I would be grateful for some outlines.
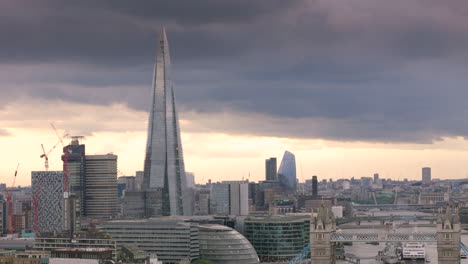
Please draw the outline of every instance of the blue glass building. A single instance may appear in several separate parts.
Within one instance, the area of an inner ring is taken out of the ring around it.
[[[296,168],[295,155],[289,151],[285,151],[278,172],[278,177],[281,187],[287,192],[295,192],[296,188]]]

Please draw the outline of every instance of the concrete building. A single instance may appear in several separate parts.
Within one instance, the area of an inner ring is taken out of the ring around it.
[[[143,178],[144,172],[142,171],[136,171],[135,174],[135,179],[136,177],[135,181],[136,189],[137,191],[141,191],[142,190]]]
[[[431,182],[431,168],[429,167],[426,167],[422,168],[422,180],[423,184],[426,184]]]
[[[161,210],[148,210],[147,212],[155,213],[160,212],[164,215],[188,215],[187,209],[184,210],[184,194],[186,187],[186,179],[178,116],[176,106],[171,71],[171,66],[169,50],[169,46],[164,28],[161,32],[157,60],[154,69],[154,76],[152,93],[151,98],[151,107],[149,115],[147,144],[144,165],[143,188],[145,190],[161,189],[162,195],[162,206]],[[148,199],[145,202],[150,204],[146,208],[154,208],[159,201]],[[149,217],[158,215],[145,215]]]
[[[96,228],[105,231],[111,235],[112,239],[116,241],[119,248],[126,244],[132,244],[150,254],[156,254],[159,260],[165,263],[178,263],[183,260],[187,260],[191,261],[199,258],[200,254],[199,243],[199,231],[198,224],[194,223],[186,222],[182,220],[174,218],[153,218],[141,220],[123,220],[106,222],[101,224]]]
[[[333,206],[332,205],[331,210],[333,214],[336,218],[340,218],[344,216],[343,215],[344,207],[342,206]]]
[[[208,215],[210,211],[210,198],[211,194],[209,189],[200,189],[195,192],[194,214],[195,215]]]
[[[219,183],[211,184],[210,214],[231,215],[248,215],[249,211],[248,194],[248,182],[242,181],[226,181]]]
[[[32,190],[34,209],[33,216],[33,222],[34,230],[40,233],[45,233],[62,232],[64,229],[64,196],[63,192],[64,182],[63,172],[59,171],[32,171],[31,176]]]
[[[85,197],[85,215],[90,218],[114,218],[117,212],[117,156],[112,154],[105,155],[85,155],[86,163]]]
[[[373,178],[369,177],[361,177],[361,186],[364,187],[371,187],[373,182]]]
[[[449,193],[447,192],[439,191],[441,192],[420,192],[418,202],[420,204],[435,204],[439,202],[448,202],[450,199]]]
[[[131,219],[139,219],[144,218],[145,214],[145,192],[139,191],[135,191],[137,192],[126,192],[122,202],[122,214],[124,218]]]
[[[154,218],[142,220],[111,221],[100,224],[97,228],[111,235],[112,239],[116,241],[119,248],[123,248],[130,244],[142,250],[147,254],[154,255],[162,262],[166,264],[186,263],[180,261],[188,261],[187,263],[200,258],[206,259],[219,264],[232,264],[243,263],[250,264],[258,263],[258,258],[255,250],[247,239],[236,231],[228,227],[211,223],[203,224],[198,223],[195,221],[206,222],[210,222],[209,218],[198,218],[200,219],[181,217],[165,217],[161,218]]]
[[[124,184],[125,186],[124,190],[134,192],[132,191],[137,191],[136,177],[134,176],[120,176],[122,177],[118,177],[118,183],[120,184]]]
[[[278,180],[277,173],[277,159],[273,157],[272,158],[266,159],[265,162],[266,181],[276,181]]]
[[[343,190],[350,190],[351,186],[350,182],[348,180],[344,180],[342,183]]]
[[[378,184],[379,178],[379,174],[377,173],[376,172],[373,176],[373,182],[374,184]]]
[[[194,188],[195,186],[195,174],[192,172],[186,172],[187,184],[187,188]]]

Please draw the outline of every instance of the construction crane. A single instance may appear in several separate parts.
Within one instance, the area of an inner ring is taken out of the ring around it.
[[[63,165],[64,181],[64,185],[63,189],[64,193],[64,198],[68,198],[69,191],[68,176],[68,160],[69,150],[69,146],[65,146],[64,142],[63,144],[63,139],[66,137],[61,137],[53,123],[50,123],[50,124],[54,130],[62,146],[63,150]],[[65,134],[68,136],[68,133]]]
[[[9,222],[8,229],[10,234],[13,234],[14,230],[13,229],[13,205],[12,196],[15,185],[17,175],[19,166],[19,163],[18,163],[15,171],[12,186],[10,189],[6,188],[7,199],[8,205],[8,218]]]
[[[59,143],[62,143],[63,146],[63,142],[62,139],[68,137],[68,134],[66,133],[61,137],[59,137],[59,141],[47,152],[45,150],[43,144],[41,144],[41,149],[42,147],[43,154],[40,155],[40,158],[44,158],[44,162],[45,170],[48,171],[49,167],[48,157],[51,152],[56,148]]]

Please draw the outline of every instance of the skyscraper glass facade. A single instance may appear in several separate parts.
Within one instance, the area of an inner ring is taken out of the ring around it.
[[[143,187],[146,189],[162,189],[162,209],[161,211],[163,215],[184,215],[183,194],[186,185],[186,181],[179,125],[175,103],[175,99],[171,74],[169,47],[164,28],[160,34],[159,50],[154,70],[154,76],[148,127],[148,134],[144,166]],[[152,203],[156,201],[147,200],[146,203],[151,203],[146,207],[151,207]],[[159,210],[150,210],[154,212]]]
[[[284,155],[281,162],[278,172],[278,177],[281,185],[283,189],[289,192],[294,192],[296,189],[296,182],[297,184],[296,175],[296,168],[295,155],[289,151],[285,151]]]

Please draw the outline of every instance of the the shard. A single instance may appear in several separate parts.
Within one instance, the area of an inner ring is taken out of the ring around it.
[[[145,202],[146,214],[147,217],[162,215],[183,215],[188,213],[184,211],[184,192],[186,188],[186,182],[183,155],[180,135],[179,122],[177,114],[171,73],[171,69],[169,47],[164,27],[161,32],[156,61],[154,68],[153,85],[148,126],[148,133],[146,151],[146,155],[144,165],[143,188],[146,194]]]

